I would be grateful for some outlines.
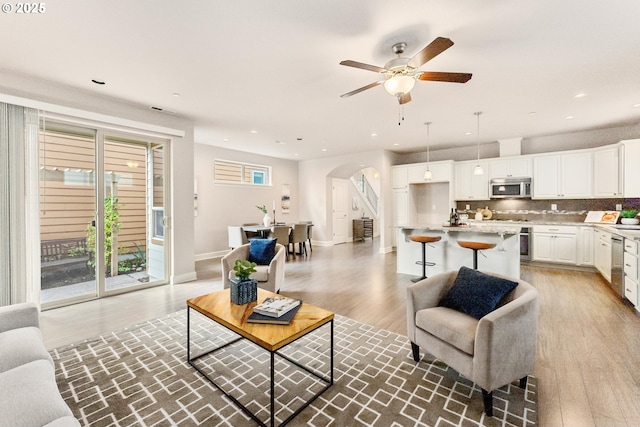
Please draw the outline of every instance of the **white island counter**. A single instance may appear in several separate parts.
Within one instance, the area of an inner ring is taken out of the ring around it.
[[[399,226],[397,240],[397,272],[417,276],[422,276],[422,266],[416,262],[421,261],[422,253],[421,244],[411,241],[408,236],[413,234],[435,236],[442,236],[440,241],[426,246],[426,256],[427,262],[435,262],[436,266],[427,266],[425,275],[430,276],[441,272],[457,270],[462,266],[473,268],[473,251],[461,247],[457,244],[458,240],[496,243],[496,247],[490,250],[478,251],[478,269],[482,271],[488,271],[516,278],[520,278],[520,250],[519,235],[521,227],[517,225],[510,225],[506,226],[495,224],[479,225],[473,224],[468,226],[454,227],[434,225]]]

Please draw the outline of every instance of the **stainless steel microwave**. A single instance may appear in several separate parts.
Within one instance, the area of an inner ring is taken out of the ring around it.
[[[532,192],[532,179],[529,177],[510,177],[508,178],[495,178],[490,180],[489,187],[489,194],[491,199],[510,198],[531,198]]]

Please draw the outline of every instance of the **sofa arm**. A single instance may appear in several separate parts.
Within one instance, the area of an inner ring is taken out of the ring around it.
[[[248,259],[249,255],[249,251],[250,245],[246,244],[236,248],[231,251],[221,259],[222,269],[222,277],[224,288],[229,288],[230,285],[229,272],[233,270],[236,260],[244,260]]]
[[[39,327],[39,311],[37,305],[31,302],[23,303],[0,307],[0,333],[10,330],[25,327]]]
[[[538,308],[538,291],[528,283],[520,281],[519,285],[527,288],[517,298],[502,306],[480,319],[476,333],[473,368],[475,382],[486,390],[493,390],[533,373],[536,355]]]
[[[409,339],[415,343],[415,315],[420,310],[437,306],[441,298],[451,287],[457,276],[457,271],[452,271],[435,275],[408,286],[407,291],[406,310],[407,308],[407,331]]]
[[[286,248],[280,244],[276,244],[276,252],[274,256],[269,265],[268,275],[270,283],[273,279],[273,292],[277,292],[280,288],[284,282],[285,270],[285,261]]]

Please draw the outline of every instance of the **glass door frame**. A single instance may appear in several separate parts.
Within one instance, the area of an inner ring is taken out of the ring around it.
[[[166,154],[170,152],[171,141],[170,137],[151,136],[146,132],[137,132],[133,129],[121,130],[101,127],[97,124],[78,123],[72,120],[56,118],[47,121],[41,125],[40,132],[47,132],[47,123],[53,123],[57,130],[64,131],[93,134],[95,151],[94,156],[95,167],[94,198],[95,208],[94,212],[95,228],[96,261],[95,266],[95,291],[88,294],[42,303],[42,309],[49,309],[152,287],[170,284],[171,259],[171,234],[169,228],[167,212],[171,212],[170,169],[170,157]],[[148,192],[153,191],[153,171],[149,170],[152,166],[152,147],[162,146],[163,154],[163,202],[164,212],[162,224],[164,229],[164,277],[159,280],[151,281],[133,286],[110,290],[106,290],[105,236],[103,231],[105,222],[104,215],[105,211],[104,200],[106,195],[105,158],[105,141],[111,141],[146,146],[146,162],[147,170],[145,186],[147,193],[145,198],[145,246],[147,253],[153,230],[153,217],[151,201]]]

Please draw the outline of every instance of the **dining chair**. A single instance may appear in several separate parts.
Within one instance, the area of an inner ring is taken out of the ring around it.
[[[312,247],[312,242],[311,244],[312,236],[313,222],[311,221],[300,221],[300,223],[304,223],[308,224],[308,229],[307,227],[308,233],[308,237],[307,239],[309,243],[309,247],[311,251],[313,250]]]
[[[277,242],[285,246],[286,250],[286,256],[288,260],[289,252],[289,242],[291,230],[291,227],[284,225],[285,226],[279,225],[273,227],[268,237],[277,239]]]
[[[306,246],[306,241],[308,238],[308,231],[309,225],[305,223],[298,223],[293,225],[292,231],[290,235],[289,243],[293,245],[294,253],[297,255],[307,255]],[[296,242],[299,246],[299,252],[296,254],[295,249]]]
[[[245,231],[248,240],[249,239],[262,237],[260,235],[260,233],[251,231]],[[243,226],[257,226],[261,224],[255,223],[244,223]]]
[[[243,245],[244,244],[248,243],[248,239],[245,232],[241,226],[228,226],[228,244],[229,248],[233,249]]]

